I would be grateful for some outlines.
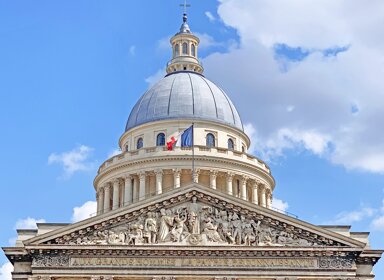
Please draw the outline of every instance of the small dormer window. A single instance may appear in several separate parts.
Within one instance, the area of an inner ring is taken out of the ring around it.
[[[228,140],[228,150],[234,150],[234,143],[232,139],[230,137]]]
[[[157,136],[156,142],[156,146],[164,146],[165,144],[165,134],[163,133],[159,133]]]
[[[209,147],[215,147],[215,137],[212,133],[208,133],[206,137],[206,146]]]
[[[143,146],[143,138],[140,137],[137,141],[136,149],[137,147],[137,149],[141,149]]]

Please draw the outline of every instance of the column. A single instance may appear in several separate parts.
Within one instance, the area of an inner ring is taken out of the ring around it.
[[[134,179],[133,190],[133,202],[137,202],[138,200],[139,193],[138,186],[138,181],[136,176],[132,179]]]
[[[264,184],[261,189],[261,205],[262,207],[266,207],[266,189]]]
[[[232,188],[233,178],[234,174],[229,172],[228,171],[226,178],[226,186],[227,194],[232,195],[233,193],[233,186]]]
[[[97,213],[98,215],[103,213],[104,211],[104,190],[103,188],[99,188],[99,202],[100,204],[98,208],[98,213]]]
[[[266,207],[270,209],[272,206],[272,198],[273,198],[271,190],[268,190],[267,194],[266,197],[267,195],[266,203]]]
[[[156,194],[162,194],[162,185],[163,173],[161,169],[157,169],[155,172],[156,176]]]
[[[100,198],[99,191],[97,191],[96,194],[97,210],[97,212],[95,213],[99,214],[100,208]]]
[[[126,175],[124,179],[124,204],[122,205],[126,206],[132,203],[132,176],[130,175]]]
[[[117,179],[116,178],[113,182],[113,198],[112,196],[113,201],[112,210],[114,210],[118,208],[119,206],[119,180]]]
[[[173,169],[174,175],[174,188],[179,188],[180,186],[180,182],[181,170],[179,169]]]
[[[104,212],[102,213],[105,213],[109,211],[110,209],[110,183],[106,183],[104,187]]]
[[[198,183],[199,181],[199,175],[200,171],[199,169],[195,169],[192,175],[193,175],[192,180],[193,178],[193,183]]]
[[[217,175],[218,172],[215,170],[210,170],[210,186],[212,189],[216,189],[217,187],[216,181]]]
[[[248,177],[244,176],[242,176],[240,183],[241,183],[240,188],[240,198],[244,200],[247,200],[247,183]]]
[[[252,189],[252,203],[257,205],[259,204],[258,199],[258,186],[260,183],[260,181],[256,180],[253,182]]]
[[[146,181],[146,175],[145,171],[143,171],[139,173],[139,178],[140,182],[139,189],[139,201],[143,200],[145,199],[146,191],[145,193]]]

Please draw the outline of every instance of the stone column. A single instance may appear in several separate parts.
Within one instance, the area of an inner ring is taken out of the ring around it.
[[[247,179],[249,179],[245,176],[242,176],[240,183],[241,183],[240,188],[240,198],[244,200],[247,200],[247,187],[246,189]]]
[[[139,189],[139,201],[143,200],[145,199],[146,191],[145,189],[146,185],[146,175],[145,171],[143,171],[139,173],[140,184]]]
[[[132,203],[132,176],[130,175],[126,175],[124,179],[124,206],[126,206]]]
[[[226,188],[227,194],[232,195],[233,193],[233,188],[232,184],[233,182],[233,178],[234,174],[229,172],[227,173],[226,182]]]
[[[268,190],[266,196],[266,206],[267,208],[271,208],[272,206],[272,198],[273,198],[271,190]]]
[[[97,213],[98,215],[103,213],[104,211],[104,190],[103,188],[99,188],[99,202],[97,202],[101,205],[98,205],[98,213]]]
[[[258,185],[261,183],[257,180],[256,179],[253,183],[252,188],[252,203],[257,205],[259,204],[258,197]]]
[[[104,187],[104,213],[105,213],[109,211],[110,211],[110,183],[106,183]]]
[[[138,185],[138,181],[136,176],[132,179],[134,179],[133,190],[133,202],[137,202],[138,200],[138,192],[139,194]]]
[[[217,175],[218,172],[215,170],[210,170],[210,186],[212,189],[216,189],[217,187],[216,181]]]
[[[198,183],[199,181],[199,175],[200,171],[199,169],[195,169],[195,170],[192,175],[193,175],[193,183]]]
[[[180,186],[180,182],[181,170],[179,169],[173,169],[174,175],[174,188],[179,188]]]
[[[265,185],[263,185],[260,191],[261,191],[261,204],[259,204],[263,207],[266,207],[266,190]]]
[[[163,171],[161,169],[157,169],[155,172],[156,176],[156,194],[162,194],[162,187]]]
[[[112,210],[114,210],[118,208],[119,206],[119,181],[120,180],[116,179],[113,182],[113,201]]]

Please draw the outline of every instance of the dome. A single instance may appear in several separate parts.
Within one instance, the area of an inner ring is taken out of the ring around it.
[[[175,119],[189,119],[213,121],[234,127],[243,131],[243,126],[239,115],[235,107],[223,90],[200,74],[192,72],[182,71],[169,74],[158,82],[141,97],[132,110],[128,119],[126,126],[126,131],[139,125],[160,120]]]

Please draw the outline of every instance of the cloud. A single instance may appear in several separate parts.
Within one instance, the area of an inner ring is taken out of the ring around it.
[[[113,150],[109,152],[109,153],[107,157],[110,158],[115,156],[121,154],[121,152],[120,148],[117,148]]]
[[[207,11],[206,10],[205,14],[207,18],[208,18],[210,22],[214,22],[216,19],[211,12]]]
[[[0,268],[0,280],[12,280],[12,276],[11,273],[13,270],[13,265],[9,262],[5,262]]]
[[[137,46],[133,45],[131,47],[130,45],[129,52],[132,56],[134,56],[136,51],[136,47]]]
[[[223,46],[226,44],[221,42],[217,42],[212,36],[206,33],[192,32],[200,39],[199,48],[200,50],[218,46]],[[171,47],[170,40],[172,36],[168,36],[158,40],[158,49],[162,51],[166,51],[169,52],[171,51]]]
[[[150,76],[145,79],[145,82],[148,83],[148,86],[151,87],[155,84],[161,79],[165,76],[166,72],[166,70],[164,69],[160,69],[154,74]]]
[[[37,223],[44,223],[47,221],[44,219],[36,219],[34,218],[28,217],[26,218],[17,220],[14,226],[14,229],[37,229]],[[16,243],[17,237],[15,236],[8,239],[8,243],[12,246],[14,246]]]
[[[97,202],[95,201],[87,201],[82,205],[78,207],[74,207],[73,210],[73,214],[71,219],[74,223],[91,217],[95,215],[97,210]]]
[[[330,223],[335,224],[351,224],[362,221],[364,219],[372,217],[376,212],[376,209],[371,208],[367,207],[365,207],[358,210],[347,212],[349,211],[345,211],[338,214],[336,216]]]
[[[375,217],[372,221],[371,226],[374,230],[380,231],[384,231],[384,198],[382,202],[382,207],[381,207],[379,215]]]
[[[382,33],[381,27],[384,23],[384,2],[377,0],[371,1],[369,7],[360,2],[326,0],[305,2],[297,0],[281,2],[262,0],[258,1],[246,0],[220,0],[218,14],[225,25],[235,28],[241,40],[238,46],[223,53],[216,52],[203,59],[206,76],[217,82],[233,99],[242,116],[244,122],[252,125],[254,129],[253,149],[268,157],[282,156],[288,150],[308,150],[319,157],[323,157],[335,164],[343,165],[346,169],[356,169],[371,172],[384,173],[384,131],[381,127],[381,122],[384,118],[384,84],[382,80],[384,73],[384,36],[374,36]],[[286,46],[286,50],[279,50],[286,54],[288,50],[301,50],[304,55],[298,59],[286,59],[282,70],[282,60],[277,58],[275,46],[280,44]]]
[[[274,208],[276,210],[280,210],[282,212],[286,212],[287,208],[288,210],[289,205],[288,203],[282,200],[275,198],[273,198],[272,203],[272,208]]]
[[[21,219],[17,220],[16,225],[15,223],[14,229],[37,229],[37,223],[44,223],[46,222],[45,219],[37,219],[29,217],[25,218],[27,219]]]
[[[53,153],[49,155],[48,160],[48,164],[52,164],[57,163],[62,165],[64,173],[63,177],[67,179],[71,177],[74,173],[82,171],[87,171],[93,168],[94,164],[91,162],[87,161],[90,155],[93,150],[93,148],[83,145],[81,145],[68,152],[64,152],[59,154]]]

